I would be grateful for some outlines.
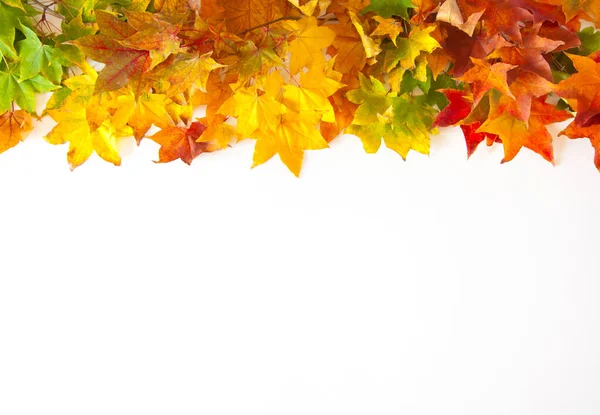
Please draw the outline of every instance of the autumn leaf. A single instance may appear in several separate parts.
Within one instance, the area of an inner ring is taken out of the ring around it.
[[[472,36],[476,26],[485,10],[472,13],[465,20],[459,5],[456,0],[446,0],[440,7],[437,14],[436,20],[446,22],[466,33],[467,35]]]
[[[270,22],[273,22],[286,16],[293,16],[294,6],[286,0],[222,0],[220,3],[224,9],[224,18],[227,29],[233,33],[239,33],[254,28],[259,27]]]
[[[522,41],[521,34],[521,25],[534,20],[530,4],[524,4],[518,0],[488,0],[484,1],[462,0],[456,0],[459,8],[463,16],[469,17],[477,13],[481,13],[479,19],[484,21],[488,35],[492,36],[499,33],[520,45]]]
[[[277,95],[281,93],[283,86],[283,81],[281,77],[278,73],[274,73],[261,85],[254,85],[236,90],[234,94],[223,104],[219,110],[220,114],[232,116],[237,118],[237,133],[244,137],[253,137],[259,128],[271,131],[278,125],[280,117],[287,112],[286,108],[280,101],[280,97]]]
[[[437,116],[434,122],[433,126],[445,127],[454,125],[461,121],[468,116],[472,108],[472,102],[470,102],[466,99],[467,93],[461,90],[447,89],[440,90],[446,97],[448,99],[449,103]]]
[[[486,60],[471,58],[472,61],[475,66],[458,79],[463,82],[468,82],[471,86],[474,97],[474,107],[478,104],[484,94],[492,89],[494,89],[506,95],[514,98],[507,83],[507,72],[516,67],[510,64],[500,63],[491,64]]]
[[[193,122],[189,128],[183,127],[168,127],[149,137],[149,138],[157,143],[161,146],[159,150],[159,163],[165,163],[180,159],[188,165],[203,152],[210,151],[210,146],[204,142],[196,142],[207,128],[206,126],[198,122]]]
[[[315,150],[327,148],[328,144],[322,136],[316,126],[317,118],[311,118],[294,111],[287,111],[278,118],[277,122],[270,132],[259,131],[256,135],[257,140],[253,157],[253,168],[264,163],[270,159],[277,153],[281,160],[295,176],[299,177],[305,150]]]
[[[553,162],[554,158],[552,146],[552,137],[548,132],[545,125],[556,122],[563,121],[571,117],[571,115],[565,111],[559,110],[553,106],[545,103],[545,100],[534,100],[534,103],[529,120],[529,126],[509,113],[505,112],[496,113],[497,116],[488,120],[480,126],[477,132],[483,132],[497,135],[502,141],[504,148],[504,156],[502,163],[512,160],[518,153],[523,146],[532,150],[539,154],[548,161]]]
[[[349,12],[350,18],[355,28],[361,39],[363,46],[365,50],[365,54],[366,58],[372,58],[378,55],[381,51],[381,49],[376,41],[366,34],[364,26],[354,12]]]
[[[387,147],[395,151],[405,159],[411,149],[425,154],[429,154],[429,136],[434,116],[434,110],[423,105],[419,102],[419,98],[413,98],[406,96],[397,96],[393,93],[389,93],[383,84],[375,78],[368,79],[361,75],[360,88],[347,93],[348,100],[358,105],[352,124],[346,129],[347,133],[356,135],[361,139],[366,152],[371,153],[378,151],[382,137]]]
[[[597,103],[600,98],[600,63],[589,58],[575,55],[568,55],[578,72],[558,84],[557,94],[564,98],[572,99],[576,101],[577,105],[577,115],[575,119],[577,125],[582,126],[593,117],[600,113],[600,107]]]
[[[104,101],[104,105],[115,109],[112,115],[112,124],[119,129],[129,126],[138,144],[148,131],[152,125],[156,126],[163,129],[176,124],[168,111],[171,101],[165,94],[144,94],[136,98],[130,90],[117,95],[113,99]]]
[[[544,55],[555,50],[565,43],[562,41],[544,38],[538,35],[541,28],[541,23],[529,28],[522,29],[523,37],[523,46],[514,45],[506,46],[499,48],[489,55],[488,58],[499,58],[505,63],[514,65],[518,65],[520,69],[532,72],[552,82],[552,74],[550,65]]]
[[[545,97],[549,93],[556,89],[555,85],[547,80],[532,72],[521,71],[511,84],[509,88],[514,97],[514,101],[515,105],[509,105],[514,109],[513,113],[515,117],[526,123],[527,123],[530,117],[531,105],[533,98]]]
[[[582,17],[597,24],[600,23],[600,0],[544,0],[548,3],[560,6],[565,14],[567,20],[570,20],[578,16]]]
[[[374,37],[388,37],[397,47],[396,39],[403,31],[401,24],[395,19],[391,18],[387,19],[380,16],[374,16],[373,18],[378,24],[376,28],[372,31],[371,36]]]
[[[51,82],[55,84],[60,84],[63,71],[62,66],[53,59],[54,49],[48,45],[43,45],[35,33],[30,29],[22,24],[20,24],[19,30],[25,35],[26,39],[17,42],[16,46],[19,55],[22,60],[28,63],[19,65],[20,71],[20,80],[25,80],[33,78],[40,73]]]
[[[334,31],[335,37],[327,52],[336,57],[335,64],[335,69],[343,73],[348,73],[360,71],[364,69],[367,62],[367,54],[359,34],[355,29],[349,17],[345,15],[337,25],[331,25],[330,30]]]
[[[441,45],[430,35],[436,28],[432,26],[422,28],[417,26],[409,34],[408,38],[402,38],[397,41],[397,47],[388,50],[385,60],[384,66],[386,70],[392,70],[399,63],[403,69],[412,69],[416,67],[415,59],[423,52],[430,53]]]
[[[59,108],[48,110],[48,114],[58,123],[45,138],[52,144],[60,144],[69,143],[69,150],[67,154],[67,159],[72,169],[81,165],[95,152],[103,159],[115,165],[120,165],[121,161],[117,148],[117,140],[121,137],[132,135],[132,130],[125,127],[119,129],[112,125],[109,118],[110,110],[103,106],[98,96],[92,96],[96,78],[85,74],[70,78],[65,84],[72,91],[62,102]]]
[[[588,137],[597,150],[600,109],[600,32],[586,22],[599,23],[599,0],[128,0],[124,1],[69,0],[50,7],[20,0],[0,0],[0,110],[3,150],[19,143],[30,129],[32,116],[49,115],[57,124],[45,135],[51,144],[68,144],[68,161],[74,169],[95,153],[112,164],[119,164],[118,140],[131,135],[140,142],[153,127],[160,130],[150,138],[160,144],[159,163],[180,159],[189,164],[202,152],[222,150],[244,139],[255,139],[254,167],[277,155],[295,176],[300,174],[305,150],[322,149],[344,130],[359,137],[367,153],[378,151],[382,142],[405,159],[411,150],[428,155],[431,135],[440,127],[460,126],[465,136],[469,157],[481,142],[504,146],[504,161],[510,161],[524,146],[553,161],[552,138],[546,125],[576,117],[563,133],[573,138]],[[39,106],[47,92],[52,92],[43,112]]]
[[[2,153],[18,144],[25,139],[29,132],[33,129],[31,115],[21,109],[16,111],[8,111],[1,115],[0,116],[0,153]]]
[[[297,73],[304,67],[309,67],[315,65],[323,64],[325,58],[323,53],[326,48],[331,45],[335,37],[335,33],[327,27],[319,26],[315,17],[306,17],[298,21],[286,22],[286,27],[291,31],[293,38],[289,45],[289,49],[291,54],[290,67],[290,71],[293,75]]]
[[[166,92],[171,96],[188,91],[193,93],[195,89],[206,92],[206,87],[210,73],[217,69],[225,67],[224,65],[218,63],[210,57],[211,53],[201,54],[203,55],[181,53],[176,55],[174,59],[165,62],[156,68],[152,76],[156,83],[161,82],[168,82],[169,86]]]
[[[126,85],[130,80],[140,77],[142,73],[149,69],[152,63],[149,51],[125,46],[113,39],[105,35],[100,34],[98,35],[88,36],[78,39],[75,43],[88,56],[92,59],[107,64],[100,72],[96,85],[96,92],[107,91],[114,91],[119,89]]]
[[[415,7],[411,0],[370,0],[370,4],[365,8],[363,9],[362,13],[374,12],[378,15],[384,18],[390,18],[393,16],[399,16],[408,19],[408,9],[411,9]]]
[[[485,140],[487,140],[490,145],[500,139],[497,135],[484,132],[478,132],[479,128],[483,122],[477,121],[469,124],[465,124],[459,125],[462,131],[464,136],[467,148],[467,158],[470,158],[477,148],[479,144]]]
[[[584,126],[580,126],[575,122],[570,123],[567,128],[560,132],[559,135],[564,135],[572,139],[584,138],[588,138],[595,151],[594,158],[594,164],[600,173],[600,117],[595,116]]]

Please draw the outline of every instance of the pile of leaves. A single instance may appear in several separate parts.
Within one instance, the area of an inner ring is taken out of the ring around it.
[[[367,153],[377,152],[382,142],[405,159],[410,149],[428,155],[431,137],[440,127],[461,126],[469,156],[483,142],[504,146],[503,162],[512,160],[524,146],[553,163],[552,137],[546,126],[574,118],[560,134],[573,138],[588,138],[595,149],[595,166],[600,169],[600,33],[594,29],[600,20],[600,0],[69,0],[0,0],[0,153],[19,144],[33,127],[33,120],[48,115],[57,123],[44,139],[53,144],[68,144],[67,159],[73,169],[86,161],[94,151],[106,161],[119,165],[118,140],[124,137],[153,140],[160,145],[159,162],[180,159],[188,164],[202,153],[226,149],[241,139],[256,139],[252,165],[260,165],[277,154],[293,174],[299,175],[305,150],[325,149],[342,131],[359,137]],[[51,94],[42,112],[36,113],[36,95]],[[203,105],[207,108],[204,118],[194,118],[194,109]]]

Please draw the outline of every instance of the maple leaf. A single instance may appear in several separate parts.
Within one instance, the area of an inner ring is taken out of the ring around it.
[[[260,129],[272,130],[278,125],[280,117],[287,111],[286,107],[279,101],[279,95],[283,87],[283,81],[280,74],[275,72],[268,76],[263,85],[254,85],[247,87],[237,89],[233,95],[220,107],[219,112],[224,115],[229,115],[237,118],[237,125],[236,129],[239,134],[244,137],[252,137]]]
[[[311,0],[307,1],[303,4],[300,4],[300,0],[288,0],[289,2],[301,11],[304,15],[309,16],[313,15],[318,4],[319,4],[319,0]]]
[[[159,163],[165,163],[180,159],[187,164],[190,165],[192,161],[202,153],[211,150],[209,145],[205,142],[197,142],[200,136],[206,131],[207,127],[199,122],[193,122],[189,128],[172,126],[168,127],[149,137],[149,138],[157,143],[161,146],[159,150]]]
[[[362,10],[362,13],[374,12],[378,15],[384,18],[389,18],[393,16],[399,16],[408,19],[408,9],[411,9],[415,7],[411,0],[370,0],[370,4]]]
[[[331,141],[339,135],[346,128],[351,124],[354,118],[356,110],[359,106],[351,102],[345,97],[345,90],[340,90],[328,98],[333,108],[335,116],[335,123],[327,123],[325,122],[321,123],[320,128],[321,133],[327,142]]]
[[[319,26],[316,18],[312,17],[306,17],[297,21],[285,22],[285,26],[292,34],[294,38],[289,45],[289,49],[291,56],[289,68],[292,74],[296,74],[304,67],[323,64],[324,60],[324,50],[331,45],[335,37],[335,33],[327,27]]]
[[[33,129],[31,115],[21,109],[16,111],[8,111],[0,115],[0,153],[1,153],[15,146],[25,139],[29,132]]]
[[[132,80],[138,81],[142,74],[164,61],[179,48],[180,41],[177,35],[179,29],[175,26],[158,18],[154,13],[129,11],[124,13],[127,18],[127,23],[119,21],[116,17],[106,13],[100,13],[99,27],[106,32],[100,34],[81,37],[74,42],[90,58],[107,65],[100,72],[96,87],[96,92],[107,91],[116,91]]]
[[[112,115],[112,124],[118,129],[125,128],[125,126],[130,126],[134,136],[139,144],[141,140],[145,135],[152,125],[164,129],[174,125],[174,121],[167,110],[171,101],[165,94],[144,94],[136,98],[131,90],[126,92],[118,94],[111,100],[103,101],[103,104],[108,107],[114,108],[115,112]]]
[[[580,16],[596,24],[600,24],[600,0],[546,0],[544,1],[550,4],[561,6],[561,7],[568,21]]]
[[[25,39],[17,42],[17,49],[19,57],[27,64],[20,64],[20,80],[25,80],[33,78],[40,73],[51,82],[55,84],[60,84],[63,71],[62,66],[53,59],[54,49],[48,45],[43,45],[36,34],[30,29],[22,24],[20,24],[19,29],[25,35]]]
[[[506,95],[514,98],[507,83],[507,72],[516,66],[504,63],[496,63],[492,65],[486,60],[472,58],[471,60],[475,66],[468,71],[461,77],[457,80],[470,83],[474,98],[474,107],[478,104],[484,94],[492,89],[494,89]]]
[[[360,82],[360,88],[347,92],[346,96],[350,102],[359,105],[355,113],[353,123],[359,125],[367,125],[378,122],[377,114],[384,114],[391,105],[391,100],[392,96],[389,94],[387,89],[380,81],[373,77],[367,78],[361,73],[359,78]]]
[[[477,132],[483,132],[497,135],[502,141],[504,148],[504,156],[502,163],[512,160],[518,153],[523,146],[532,150],[539,154],[549,162],[553,162],[552,137],[544,125],[556,122],[563,121],[571,117],[569,113],[563,110],[559,110],[555,107],[546,103],[544,99],[536,99],[532,108],[528,126],[522,121],[518,119],[511,114],[497,109],[494,115],[480,126]]]
[[[511,84],[509,88],[515,99],[513,101],[509,101],[506,110],[512,113],[517,118],[526,123],[529,121],[532,99],[535,98],[544,97],[550,92],[556,89],[554,84],[539,76],[531,72],[521,71],[516,78]]]
[[[101,33],[114,39],[119,40],[123,40],[133,35],[137,32],[135,28],[126,22],[118,18],[116,14],[103,10],[98,10],[95,12],[96,16],[96,22]],[[95,33],[88,33],[85,35],[92,35]],[[76,36],[78,38],[84,36]]]
[[[445,54],[449,57],[453,64],[451,72],[454,76],[459,77],[463,75],[469,69],[474,66],[471,59],[484,59],[494,50],[505,45],[510,45],[502,36],[498,34],[489,36],[487,32],[481,32],[471,37],[463,31],[455,27],[445,23],[441,23],[439,27],[443,38],[439,41]]]
[[[378,43],[366,34],[363,25],[354,12],[349,12],[350,18],[356,30],[360,37],[366,53],[365,54],[366,58],[372,58],[379,54],[381,50]]]
[[[492,36],[500,33],[518,44],[522,43],[520,27],[523,23],[534,21],[534,16],[527,6],[516,0],[488,0],[484,2],[476,0],[457,0],[459,10],[461,11],[462,16],[471,16],[476,13],[481,13],[480,20],[485,22],[485,25],[488,36]]]
[[[420,24],[424,22],[429,16],[437,10],[439,6],[440,0],[412,0],[412,4],[414,5],[414,15],[411,19],[411,22],[415,24]]]
[[[425,154],[429,154],[429,131],[433,121],[434,109],[420,104],[419,97],[397,96],[393,93],[389,93],[382,83],[373,77],[368,79],[361,74],[360,89],[349,91],[346,95],[351,102],[359,104],[352,123],[346,130],[347,133],[356,135],[361,139],[366,152],[373,153],[380,148],[382,137],[387,147],[396,151],[404,160],[411,149]]]
[[[117,138],[132,135],[131,129],[125,128],[118,129],[109,121],[109,110],[101,105],[99,96],[92,96],[96,79],[93,75],[80,75],[68,79],[65,83],[70,92],[66,98],[60,99],[61,105],[57,108],[47,110],[48,114],[58,123],[45,138],[52,144],[60,144],[69,143],[69,150],[67,154],[67,159],[72,169],[81,165],[95,152],[103,159],[115,165],[120,165],[121,161],[117,148]]]
[[[459,6],[456,0],[445,0],[438,11],[436,20],[446,22],[466,33],[468,36],[472,36],[476,26],[485,10],[472,13],[465,21]]]
[[[465,99],[467,95],[466,91],[451,89],[443,89],[439,91],[445,95],[449,102],[449,103],[437,116],[434,122],[433,126],[444,127],[454,125],[461,121],[468,116],[472,108],[472,103]]]
[[[310,71],[300,74],[300,79],[299,86],[293,85],[287,85],[283,86],[283,103],[286,107],[290,108],[299,113],[304,114],[308,112],[315,113],[323,122],[335,123],[335,112],[328,98],[343,86],[338,82],[341,78],[341,74],[333,72],[330,68],[320,67],[313,67]],[[335,76],[336,80],[326,75]]]
[[[206,86],[206,92],[198,91],[192,96],[192,105],[206,105],[206,115],[209,125],[211,125],[215,122],[221,122],[225,119],[224,115],[218,113],[220,108],[231,96],[233,92],[229,82],[233,79],[236,79],[234,75],[230,74],[223,77],[219,76],[212,72],[208,79]]]
[[[53,84],[41,75],[37,75],[30,79],[24,80],[20,80],[19,69],[19,65],[9,65],[6,72],[0,71],[0,112],[8,111],[12,106],[13,100],[22,109],[30,113],[35,113],[35,94],[40,93],[47,92],[59,89],[59,86]]]
[[[387,71],[391,70],[399,63],[403,69],[412,69],[416,67],[415,59],[423,52],[430,53],[441,45],[430,35],[435,30],[435,26],[423,27],[416,26],[412,29],[407,38],[400,38],[397,42],[397,47],[388,49],[387,53],[384,59],[384,64]]]
[[[220,120],[219,121],[211,123],[196,141],[210,144],[209,150],[220,150],[226,148],[230,142],[234,139],[237,141],[243,138],[235,132],[235,127]],[[206,118],[204,118],[199,120],[201,124],[207,125],[210,121]]]
[[[585,56],[589,55],[600,50],[600,31],[595,31],[594,27],[588,27],[578,32],[578,39],[580,40],[581,50],[581,54]]]
[[[600,64],[592,59],[575,55],[567,54],[572,61],[577,71],[577,73],[560,82],[558,86],[557,94],[562,97],[576,100],[577,104],[577,114],[575,120],[578,126],[582,126],[591,118],[600,113],[600,107],[598,103],[600,100]]]
[[[477,148],[480,143],[487,139],[490,146],[500,138],[496,135],[485,132],[478,132],[479,128],[483,122],[478,121],[469,124],[461,124],[460,127],[464,135],[467,148],[467,158],[470,158]]]
[[[287,16],[296,16],[300,13],[294,13],[295,8],[286,0],[222,0],[220,3],[224,9],[224,17],[226,26],[229,31],[233,33],[238,33],[256,28]]]
[[[195,88],[206,93],[206,87],[210,73],[217,69],[225,67],[225,65],[220,64],[210,57],[212,52],[200,55],[196,54],[179,53],[173,58],[156,67],[152,75],[155,83],[167,81],[170,84],[167,90],[168,96],[173,96],[186,91],[190,91],[193,93]]]
[[[173,18],[182,18],[188,15],[189,11],[199,12],[201,9],[201,3],[208,2],[207,0],[203,1],[199,0],[154,0],[153,3],[156,10],[164,14]],[[137,1],[142,4],[148,4],[149,0],[132,0],[133,2]],[[137,9],[145,10],[145,7],[141,6]]]
[[[537,24],[529,28],[523,29],[523,46],[521,47],[514,45],[499,48],[489,55],[488,58],[501,58],[502,62],[520,67],[520,69],[532,72],[546,79],[551,82],[553,80],[550,65],[543,55],[553,51],[565,43],[563,41],[547,39],[539,36],[538,34],[542,24]]]
[[[596,116],[589,120],[587,124],[583,126],[579,125],[575,122],[570,123],[567,128],[560,132],[559,135],[564,135],[572,139],[584,138],[588,138],[595,151],[594,160],[595,165],[600,173],[600,116]]]
[[[151,68],[162,62],[170,55],[177,52],[179,48],[180,41],[177,35],[179,31],[178,27],[159,18],[156,14],[146,12],[124,11],[127,20],[127,24],[135,30],[135,33],[125,38],[119,40],[123,44],[135,48],[148,51],[151,59]]]
[[[14,46],[15,34],[16,34],[15,30],[21,22],[27,20],[27,14],[24,7],[20,1],[8,1],[2,0],[0,3],[0,25],[0,58],[5,57],[11,59],[16,59],[18,55]]]
[[[126,85],[131,79],[139,78],[141,74],[148,70],[152,63],[149,51],[122,45],[121,43],[105,35],[100,34],[81,38],[74,42],[88,56],[92,59],[107,64],[100,72],[96,85],[96,92],[107,91],[114,91],[119,89]]]
[[[538,33],[542,38],[563,42],[553,51],[554,53],[567,50],[581,46],[581,41],[577,33],[566,27],[555,22],[546,21],[542,23]]]
[[[363,70],[367,62],[366,52],[361,39],[358,33],[354,28],[352,23],[347,15],[343,15],[339,21],[339,24],[330,26],[330,30],[334,31],[335,37],[328,51],[332,55],[336,55],[335,65],[335,69],[343,73],[349,73]]]
[[[374,16],[373,20],[377,21],[378,23],[377,27],[372,31],[371,36],[376,37],[376,36],[380,37],[387,36],[392,42],[397,47],[396,39],[403,31],[401,24],[395,19],[387,19],[380,16]]]
[[[253,167],[260,165],[272,158],[277,153],[281,160],[296,177],[299,177],[304,154],[304,150],[316,150],[329,147],[327,142],[321,135],[315,125],[318,121],[318,118],[311,118],[294,111],[287,111],[279,117],[275,126],[267,133],[260,131],[256,136],[257,140],[253,157]]]
[[[571,117],[564,107],[576,113],[575,120],[563,133],[574,138],[587,136],[598,150],[600,115],[600,33],[592,28],[580,29],[584,21],[598,21],[598,0],[203,0],[127,0],[123,1],[69,0],[50,7],[33,6],[21,0],[0,0],[0,127],[6,148],[16,145],[29,131],[38,93],[53,91],[45,111],[58,123],[46,137],[50,143],[69,143],[68,161],[74,169],[95,152],[113,164],[121,163],[116,144],[121,136],[133,135],[139,142],[153,125],[161,130],[152,138],[160,144],[159,163],[180,159],[189,164],[199,153],[226,148],[234,141],[250,138],[257,140],[252,165],[259,165],[277,154],[294,175],[299,175],[305,150],[323,148],[343,130],[358,136],[367,152],[377,152],[382,142],[405,158],[411,149],[428,155],[431,135],[440,126],[461,125],[469,157],[480,142],[503,143],[505,161],[511,160],[524,146],[553,161],[552,139],[545,125]],[[47,14],[62,20],[60,33],[54,34]],[[193,111],[197,105],[206,105],[205,118],[193,120]],[[105,64],[98,74],[88,59]],[[554,93],[561,97],[557,104],[547,102]],[[75,66],[77,75],[63,70]]]

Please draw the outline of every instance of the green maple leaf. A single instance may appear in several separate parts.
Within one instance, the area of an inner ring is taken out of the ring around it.
[[[21,80],[31,79],[40,73],[50,81],[55,84],[60,84],[63,72],[61,64],[53,60],[53,49],[51,46],[42,44],[39,38],[32,30],[21,24],[20,23],[19,28],[26,38],[24,40],[17,42],[17,49],[20,59],[20,63],[19,67]]]
[[[15,33],[15,28],[20,24],[18,19],[23,19],[27,17],[27,14],[21,4],[21,7],[14,7],[15,1],[13,0],[0,0],[0,55],[12,59],[17,59],[17,53],[14,47]]]
[[[390,92],[379,80],[360,75],[360,88],[348,92],[346,96],[352,103],[359,104],[352,123],[346,130],[347,133],[357,135],[361,140],[366,152],[371,153],[377,152],[381,144],[382,138],[387,147],[395,151],[405,159],[411,149],[424,154],[429,154],[429,132],[437,111],[426,103],[426,95],[414,97],[408,94],[397,96],[395,92]]]
[[[36,93],[43,93],[58,89],[59,87],[53,84],[48,80],[40,75],[38,75],[30,79],[22,81],[17,74],[15,67],[11,67],[8,72],[0,71],[0,113],[11,109],[12,102],[16,102],[19,107],[24,110],[31,113],[35,112],[35,97]]]
[[[407,20],[409,19],[408,13],[408,9],[415,7],[411,0],[371,0],[369,6],[362,10],[362,13],[373,12],[377,13],[380,17],[389,18],[393,16],[399,16]]]
[[[349,91],[346,95],[349,101],[355,104],[360,104],[355,113],[353,124],[359,125],[367,125],[378,122],[378,114],[383,114],[390,106],[392,102],[391,99],[394,94],[390,94],[388,90],[380,81],[373,77],[368,78],[360,72],[359,75],[360,89]]]
[[[384,71],[389,72],[399,64],[402,69],[413,69],[416,65],[415,61],[422,52],[430,53],[441,45],[430,35],[435,29],[434,25],[422,29],[418,27],[412,29],[408,37],[398,39],[396,47],[392,44],[387,44],[383,49],[384,58],[382,62]]]
[[[81,10],[80,13],[69,21],[64,20],[61,26],[62,34],[58,38],[63,41],[70,40],[74,40],[84,36],[92,35],[96,33],[96,27],[92,24],[84,22]],[[103,12],[99,10],[96,14],[98,15]]]
[[[580,51],[581,49],[581,54],[587,56],[599,50],[600,50],[600,31],[595,31],[593,27],[587,27],[578,33],[579,38],[581,42]]]
[[[81,14],[84,22],[91,22],[95,21],[94,8],[95,10],[98,0],[63,0],[58,3],[58,7],[57,9],[58,13],[65,17],[67,21]]]

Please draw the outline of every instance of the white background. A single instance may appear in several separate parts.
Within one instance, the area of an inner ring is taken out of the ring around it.
[[[528,415],[600,414],[600,176],[592,163],[593,151],[587,140],[556,140],[557,167],[526,150],[510,163],[499,165],[503,149],[483,147],[467,162],[460,130],[452,128],[433,138],[431,157],[411,153],[406,163],[388,149],[367,156],[356,137],[345,136],[333,142],[331,149],[307,153],[301,179],[294,178],[277,159],[250,171],[253,142],[249,140],[221,153],[200,156],[190,169],[181,162],[155,165],[157,146],[148,139],[137,149],[131,139],[122,142],[123,164],[119,169],[95,157],[72,173],[66,164],[66,146],[50,146],[40,138],[50,125],[45,123],[22,144],[0,156],[0,415],[178,414],[352,415],[356,414],[457,415],[517,414]]]

